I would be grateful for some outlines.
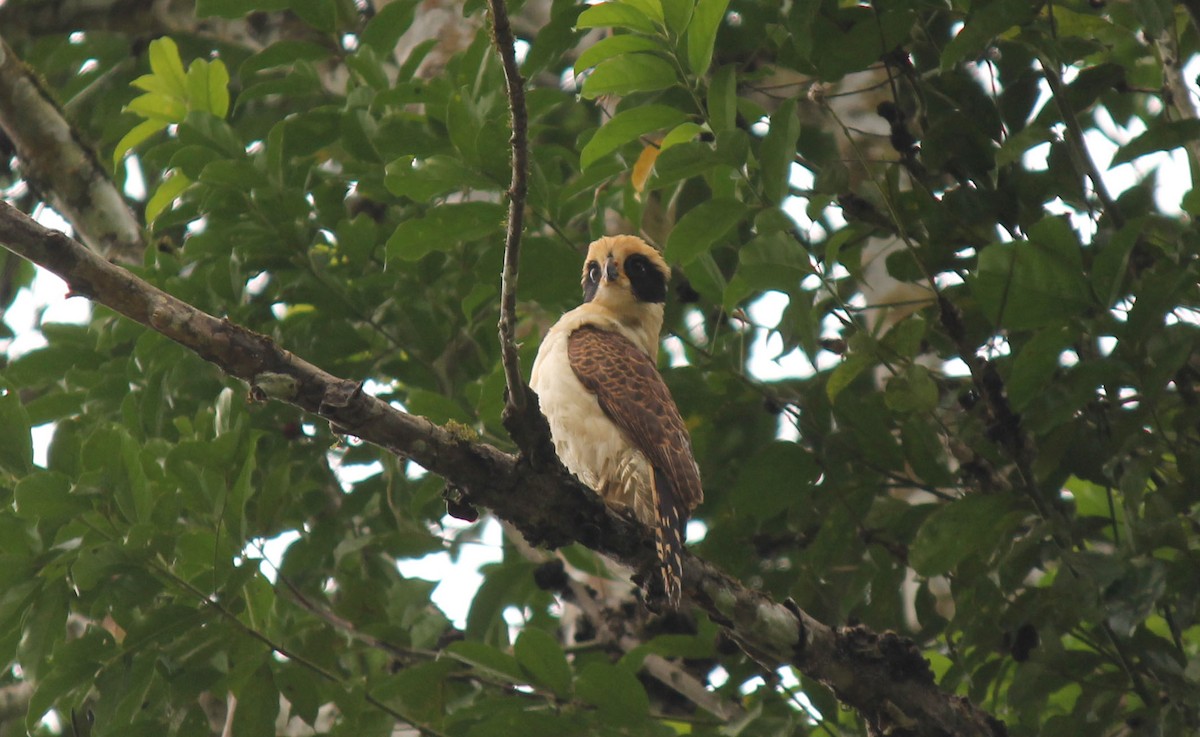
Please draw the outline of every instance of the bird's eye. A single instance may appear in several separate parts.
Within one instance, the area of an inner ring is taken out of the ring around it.
[[[595,261],[590,261],[587,265],[587,277],[589,281],[595,284],[599,284],[601,277],[601,272],[600,265]]]
[[[647,265],[642,259],[635,259],[637,258],[627,260],[625,265],[626,271],[638,274],[644,273]]]

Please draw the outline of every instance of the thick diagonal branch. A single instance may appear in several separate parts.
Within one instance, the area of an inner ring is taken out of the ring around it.
[[[498,517],[513,524],[531,543],[555,547],[576,541],[636,569],[655,560],[652,530],[618,513],[560,467],[542,468],[393,407],[363,392],[361,383],[338,378],[281,348],[265,336],[200,311],[101,258],[63,234],[41,226],[11,206],[0,203],[0,238],[6,248],[60,275],[76,294],[86,296],[176,341],[229,374],[248,382],[254,396],[284,401],[330,421],[338,430],[411,458],[465,492],[469,502],[491,509]],[[740,583],[694,555],[684,555],[684,594],[725,628],[744,650],[769,670],[788,663],[833,690],[840,700],[861,713],[873,734],[958,735],[965,737],[999,737],[1004,726],[965,699],[938,689],[927,664],[912,644],[890,633],[877,634],[859,626],[835,630],[813,619],[792,603],[780,603]]]

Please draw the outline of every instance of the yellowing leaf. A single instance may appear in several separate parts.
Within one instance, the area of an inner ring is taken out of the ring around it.
[[[647,145],[643,149],[636,162],[632,170],[631,182],[635,190],[639,195],[643,192],[646,183],[653,169],[654,163],[662,149],[658,146],[654,145]]]

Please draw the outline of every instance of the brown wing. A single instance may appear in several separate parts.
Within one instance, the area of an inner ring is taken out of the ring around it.
[[[702,489],[698,471],[692,454],[690,437],[669,390],[651,359],[626,338],[618,333],[585,326],[573,331],[568,339],[568,357],[575,374],[588,390],[595,394],[602,409],[628,436],[636,448],[646,455],[654,469],[665,478],[677,495],[683,517],[702,501]]]
[[[690,437],[668,389],[650,358],[620,334],[586,326],[573,331],[568,339],[568,357],[576,376],[596,397],[602,409],[648,459],[653,469],[651,481],[652,505],[656,515],[655,538],[665,596],[671,607],[678,607],[682,588],[682,556],[685,526],[690,510],[702,501],[702,487],[691,449]]]

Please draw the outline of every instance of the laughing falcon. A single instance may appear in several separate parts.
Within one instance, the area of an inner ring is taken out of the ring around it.
[[[604,237],[590,244],[583,271],[583,304],[563,315],[545,336],[534,362],[530,384],[547,419],[556,451],[564,465],[611,506],[630,509],[638,520],[654,529],[666,601],[677,609],[681,595],[682,551],[687,517],[702,500],[701,482],[688,431],[656,365],[670,268],[657,251],[635,236]]]

